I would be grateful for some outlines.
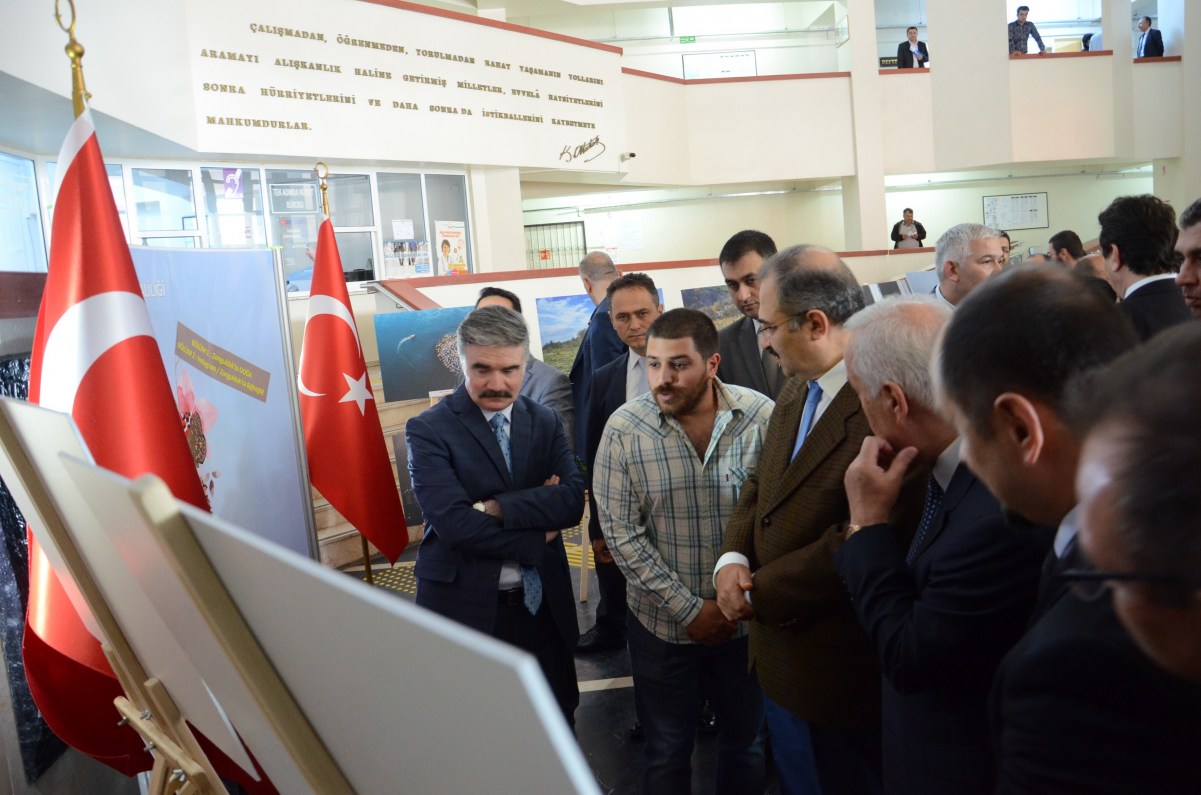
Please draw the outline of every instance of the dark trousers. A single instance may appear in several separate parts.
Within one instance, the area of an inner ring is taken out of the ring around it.
[[[881,773],[882,739],[881,728],[877,725],[852,730],[828,728],[810,724],[810,731],[822,795],[879,795],[883,791]]]
[[[627,617],[629,649],[633,675],[637,715],[645,730],[643,791],[651,795],[691,794],[691,757],[699,723],[701,698],[708,699],[718,719],[718,757],[713,791],[723,794],[763,793],[764,767],[762,695],[754,675],[748,672],[748,641],[745,637],[716,646],[669,643],[645,629],[631,612]]]
[[[556,626],[545,598],[536,615],[531,615],[523,604],[499,604],[493,634],[498,639],[509,643],[533,654],[536,658],[569,726],[574,727],[574,712],[579,702],[579,692],[572,649],[565,644]]]
[[[603,634],[612,634],[623,639],[626,637],[626,620],[627,610],[625,577],[616,563],[598,563],[594,566],[600,594],[596,615],[596,626]]]

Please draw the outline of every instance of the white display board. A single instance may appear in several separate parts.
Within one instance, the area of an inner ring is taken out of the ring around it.
[[[983,207],[984,225],[1004,231],[1049,227],[1048,212],[1048,193],[1036,193],[989,196],[983,196]]]
[[[135,483],[92,465],[69,461],[65,465],[85,499],[99,501],[100,526],[178,641],[187,644],[195,665],[229,713],[237,730],[281,793],[312,792],[297,773],[297,762],[253,699],[242,694],[255,683],[246,681],[246,669],[222,642],[210,642],[211,628],[203,619],[208,608],[203,572],[180,569],[179,560],[157,561],[167,546],[159,528],[191,533],[233,602],[234,618],[243,621],[355,792],[468,793],[472,792],[599,793],[592,774],[533,656],[272,544],[244,530],[174,500],[161,483],[146,477]],[[172,519],[180,511],[187,528]]]
[[[186,416],[189,443],[205,488],[213,513],[299,553],[316,557],[316,538],[296,398],[296,388],[286,301],[279,285],[273,252],[267,250],[185,249],[134,247],[130,250],[156,338],[181,417]]]

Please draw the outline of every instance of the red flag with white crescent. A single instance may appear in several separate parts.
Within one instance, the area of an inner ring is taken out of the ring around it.
[[[319,230],[299,371],[300,404],[312,485],[393,564],[408,543],[407,527],[381,427],[348,294],[331,221],[327,217]]]
[[[60,153],[48,272],[33,343],[29,401],[71,414],[97,464],[131,478],[152,472],[164,480],[177,498],[206,509],[204,494],[186,440],[125,239],[89,112],[75,120]],[[153,760],[134,731],[115,727],[119,717],[112,702],[122,691],[101,651],[99,642],[87,629],[34,538],[30,534],[30,592],[24,644],[26,674],[34,700],[50,728],[68,744],[128,774],[149,769]]]

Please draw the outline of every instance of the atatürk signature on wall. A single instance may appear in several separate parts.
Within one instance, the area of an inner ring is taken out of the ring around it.
[[[584,143],[573,148],[569,145],[565,145],[559,154],[559,159],[569,163],[578,158],[583,158],[583,162],[589,162],[604,153],[606,146],[598,135]]]

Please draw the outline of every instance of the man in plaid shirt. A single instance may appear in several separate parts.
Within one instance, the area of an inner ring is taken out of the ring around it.
[[[754,675],[748,672],[746,625],[726,620],[718,608],[711,574],[722,542],[725,526],[737,503],[741,486],[757,463],[774,402],[758,392],[721,383],[716,376],[719,359],[717,329],[705,314],[691,309],[676,309],[662,315],[648,330],[647,356],[649,392],[622,406],[607,422],[595,461],[593,484],[607,545],[628,580],[628,635],[638,717],[645,728],[644,792],[690,794],[692,753],[702,696],[709,700],[718,718],[719,746],[715,790],[720,793],[758,793],[763,789],[762,698]]]

